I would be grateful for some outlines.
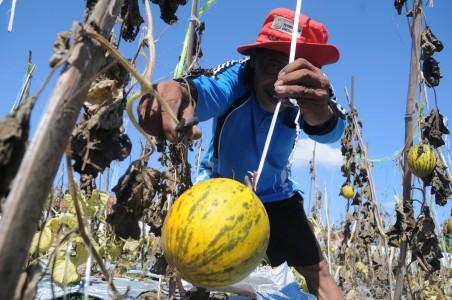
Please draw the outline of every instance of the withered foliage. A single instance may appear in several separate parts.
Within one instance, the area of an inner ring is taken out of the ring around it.
[[[160,8],[161,14],[161,19],[166,23],[171,25],[175,23],[178,19],[176,15],[175,14],[177,10],[180,5],[184,5],[188,2],[185,0],[151,0],[153,4],[158,4]]]
[[[151,202],[161,186],[160,182],[163,175],[157,170],[152,168],[146,167],[147,159],[139,159],[132,162],[124,175],[122,175],[117,184],[112,190],[116,193],[117,200],[113,207],[113,213],[108,216],[107,220],[113,227],[116,234],[125,239],[130,237],[134,239],[139,239],[141,232],[138,221],[142,218],[145,209],[151,206]]]
[[[426,26],[421,34],[421,59],[424,60],[432,56],[434,52],[438,52],[442,51],[444,47],[441,41],[436,38],[436,37],[428,26]]]
[[[123,119],[124,102],[121,100],[117,100],[110,105],[102,107],[93,114],[86,112],[74,129],[71,139],[72,158],[74,161],[74,170],[81,174],[88,174],[96,177],[98,173],[104,171],[110,164],[114,160],[124,160],[130,153],[132,145],[130,140],[122,127]]]
[[[347,114],[347,126],[341,139],[341,151],[344,161],[343,165],[341,167],[342,174],[346,179],[344,184],[351,184],[363,192],[356,192],[351,205],[357,205],[361,204],[363,198],[372,201],[372,194],[365,159],[363,156],[363,150],[357,141],[358,139],[356,132],[361,129],[362,123],[358,118],[356,109],[352,109],[352,111]],[[360,127],[356,129],[354,118],[356,118],[356,123]]]
[[[105,72],[98,75],[91,84],[84,103],[84,113],[72,133],[71,140],[72,159],[74,160],[74,170],[81,174],[81,188],[86,191],[92,190],[94,187],[93,179],[96,178],[99,172],[103,172],[110,164],[114,160],[124,160],[130,153],[132,144],[123,127],[123,116],[125,105],[124,94],[124,90],[130,79],[129,73],[118,63],[111,56],[107,56],[107,61],[104,66]]]
[[[360,215],[359,219],[363,221],[359,223],[359,229],[358,231],[359,241],[364,244],[361,246],[368,247],[375,241],[375,237],[378,236],[378,233],[375,226],[376,222],[371,206],[372,204],[369,202],[365,202],[359,211]]]
[[[351,213],[347,213],[343,231],[343,237],[339,251],[338,256],[338,261],[337,261],[339,265],[344,265],[346,256],[346,251],[348,246],[347,243],[350,240],[351,236],[351,228],[353,219]]]
[[[121,11],[122,26],[121,29],[121,37],[128,42],[133,42],[139,32],[141,25],[144,21],[140,13],[139,7],[138,0],[127,0],[123,5]]]
[[[124,98],[124,90],[130,80],[130,74],[117,62],[109,55],[106,57],[106,62],[103,67],[107,71],[98,75],[94,81],[92,82],[88,91],[87,97],[84,102],[85,109],[92,114],[96,112],[100,107],[108,105],[115,100],[119,100]],[[112,38],[114,40],[113,35]]]
[[[0,213],[1,211],[1,204],[9,193],[11,184],[18,170],[24,154],[26,150],[28,140],[30,123],[30,115],[36,99],[32,98],[28,98],[12,112],[0,121],[0,201]]]
[[[394,0],[394,5],[399,15],[402,13],[402,9],[404,5],[407,0]]]
[[[431,186],[431,194],[434,195],[436,204],[443,206],[447,204],[448,199],[452,198],[452,183],[449,176],[448,172],[448,168],[441,159],[437,159],[435,168],[431,174],[427,177],[423,178],[424,184]]]
[[[404,213],[402,203],[398,203],[396,209],[396,222],[387,233],[389,245],[395,247],[399,247],[400,245],[401,239],[406,239],[410,237],[415,224],[415,220],[413,219],[411,215]]]
[[[421,35],[421,39],[420,44],[421,49],[422,71],[425,79],[425,83],[430,87],[438,86],[442,77],[439,65],[439,62],[435,60],[432,56],[435,52],[440,52],[444,47],[441,41],[438,40],[432,32],[430,28],[426,26],[423,31]]]
[[[416,227],[414,228],[411,242],[412,260],[420,259],[428,269],[429,272],[432,272],[440,270],[440,259],[443,257],[440,249],[439,244],[438,238],[435,232],[435,225],[430,213],[430,210],[428,206],[424,206],[423,210],[418,218],[416,223]]]
[[[426,83],[429,87],[433,87],[438,86],[442,77],[439,65],[439,62],[434,59],[433,57],[429,57],[423,61],[422,68],[422,69]]]
[[[452,183],[449,176],[447,167],[441,158],[437,158],[435,168],[430,175],[422,179],[426,186],[431,186],[431,194],[435,196],[435,203],[442,206],[446,205],[448,199],[452,198]],[[427,117],[421,123],[421,129],[423,142],[430,144],[435,148],[439,148],[445,144],[442,135],[445,134],[449,134],[449,131],[445,125],[443,119],[443,117],[436,106]]]
[[[341,139],[341,152],[344,159],[344,163],[341,168],[342,174],[347,180],[349,183],[352,175],[356,173],[356,163],[354,157],[355,150],[353,142],[354,140],[355,128],[352,115],[356,111],[351,111],[347,116],[347,126],[344,131],[344,133]]]
[[[448,134],[450,133],[448,129],[444,123],[443,117],[437,107],[434,107],[431,112],[423,121],[421,125],[422,132],[423,142],[429,144],[435,148],[437,148],[444,145],[445,143],[442,137],[443,134]]]

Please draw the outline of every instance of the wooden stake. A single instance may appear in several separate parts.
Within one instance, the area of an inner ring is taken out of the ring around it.
[[[407,159],[408,148],[413,144],[413,133],[415,124],[414,115],[415,111],[416,93],[418,83],[419,69],[420,28],[422,19],[422,0],[414,0],[414,5],[413,9],[414,15],[411,30],[412,43],[411,52],[411,62],[409,76],[408,92],[405,116],[405,140],[403,154],[403,213],[409,218],[413,218],[413,211],[411,195],[411,187],[412,175],[408,168]],[[406,269],[405,264],[408,248],[408,242],[406,236],[402,238],[400,246],[400,252],[397,269],[396,278],[396,282],[393,300],[400,300],[402,294]],[[405,232],[402,232],[402,236],[404,236]]]
[[[12,299],[19,275],[25,263],[31,241],[39,220],[52,183],[71,133],[78,117],[89,86],[85,78],[92,78],[105,63],[105,51],[88,39],[82,39],[75,42],[66,67],[59,78],[45,113],[41,119],[38,129],[25,155],[6,203],[3,217],[0,222],[0,299]],[[99,0],[87,22],[96,26],[102,35],[109,36],[124,0]]]

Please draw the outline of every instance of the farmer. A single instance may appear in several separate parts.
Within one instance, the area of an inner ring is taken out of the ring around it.
[[[302,197],[291,178],[290,157],[296,143],[298,125],[312,139],[321,143],[335,142],[341,137],[345,122],[340,106],[336,104],[328,79],[320,68],[324,65],[336,62],[340,56],[336,47],[327,43],[328,32],[325,26],[304,15],[300,16],[295,62],[288,64],[294,11],[278,7],[269,13],[255,43],[239,47],[238,52],[250,57],[237,61],[230,61],[203,75],[190,76],[181,80],[169,80],[157,84],[157,91],[179,117],[189,120],[196,116],[201,121],[213,119],[212,138],[201,162],[201,171],[197,181],[215,177],[228,177],[244,182],[244,178],[256,172],[273,115],[278,99],[282,99],[282,107],[278,115],[265,163],[255,191],[266,208],[270,222],[270,240],[267,254],[272,266],[277,266],[286,261],[306,278],[309,290],[321,299],[341,299],[342,295],[330,273],[304,212]],[[166,138],[173,143],[177,138],[176,124],[156,100],[147,95],[142,98],[139,108],[140,123],[149,134]],[[185,134],[195,140],[201,137],[201,130],[194,125]],[[297,99],[293,105],[289,99]]]

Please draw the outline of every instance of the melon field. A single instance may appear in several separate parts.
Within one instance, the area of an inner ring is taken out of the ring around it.
[[[182,86],[191,86],[187,80],[196,76],[213,76],[233,59],[243,59],[236,47],[253,42],[268,12],[276,7],[296,8],[328,26],[329,41],[341,51],[338,63],[321,68],[333,87],[338,102],[345,108],[345,130],[336,143],[320,144],[298,128],[288,165],[295,184],[302,194],[304,210],[333,278],[346,299],[416,299],[441,300],[452,299],[452,168],[450,134],[452,110],[452,58],[449,14],[452,2],[436,0],[337,1],[333,0],[236,1],[230,0],[113,0],[31,1],[0,0],[0,193],[0,299],[292,299],[256,292],[263,281],[241,290],[230,287],[258,273],[271,280],[270,263],[266,255],[271,225],[262,202],[255,192],[260,175],[270,171],[257,165],[245,178],[216,178],[194,184],[215,128],[212,120],[184,119],[165,102],[154,83],[176,78]],[[149,135],[156,128],[142,128],[136,111],[144,95],[150,93],[177,126],[177,134],[171,142],[161,134]],[[303,298],[312,300],[305,278],[293,268],[287,268]],[[188,137],[193,124],[202,129],[202,137],[194,141]],[[234,150],[249,144],[240,132],[236,132]],[[275,285],[273,293],[284,292],[283,285]]]

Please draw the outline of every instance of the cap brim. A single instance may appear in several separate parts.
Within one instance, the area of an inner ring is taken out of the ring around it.
[[[305,58],[317,67],[321,67],[325,65],[334,63],[338,61],[340,55],[338,50],[335,46],[328,44],[302,43],[298,43],[296,49],[296,58]],[[255,43],[251,44],[242,46],[236,49],[238,52],[244,55],[248,55],[252,54],[252,50],[256,48],[263,48],[285,53],[290,54],[290,42],[274,41],[275,42]]]

